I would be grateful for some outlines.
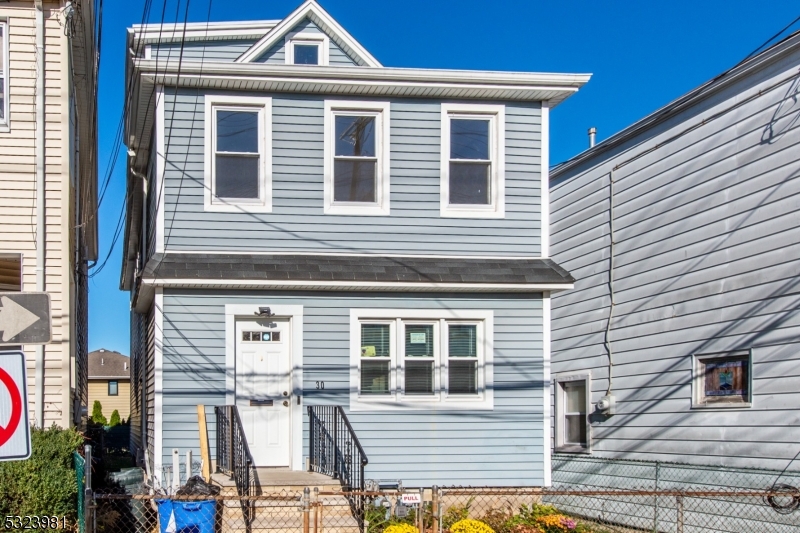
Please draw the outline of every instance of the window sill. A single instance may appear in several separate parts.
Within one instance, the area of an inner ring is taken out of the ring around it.
[[[691,409],[704,410],[718,410],[716,409],[725,410],[744,410],[752,408],[752,402],[741,402],[739,403],[722,403],[700,404],[693,404]]]
[[[407,411],[411,410],[440,411],[459,411],[468,410],[479,411],[493,410],[493,398],[490,393],[482,397],[468,398],[457,398],[453,397],[441,399],[437,397],[418,397],[398,396],[366,397],[352,394],[350,404],[350,410],[356,412],[373,411]]]
[[[10,133],[11,130],[9,125],[5,124],[0,124],[0,133]]]
[[[472,207],[456,208],[449,206],[442,206],[440,209],[440,216],[444,218],[472,218],[495,219],[500,219],[505,218],[504,208],[487,207],[486,209]]]
[[[562,447],[557,447],[552,450],[556,453],[584,454],[591,455],[591,451],[588,447],[578,446],[560,446]]]
[[[272,213],[272,205],[241,203],[243,204],[233,203],[204,203],[204,212],[217,212],[240,213]]]
[[[324,214],[337,215],[360,216],[386,216],[390,215],[389,205],[383,206],[375,204],[363,205],[340,205],[333,204],[324,206]]]

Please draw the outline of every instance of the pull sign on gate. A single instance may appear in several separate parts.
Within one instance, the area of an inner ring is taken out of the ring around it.
[[[24,353],[19,351],[0,352],[0,461],[27,459],[31,454],[31,442],[28,418],[26,367]]]

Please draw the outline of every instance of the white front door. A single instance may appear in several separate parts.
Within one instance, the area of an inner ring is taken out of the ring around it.
[[[291,425],[292,399],[291,328],[289,319],[243,319],[236,321],[236,403],[241,417],[249,448],[256,466],[290,467],[291,463]]]

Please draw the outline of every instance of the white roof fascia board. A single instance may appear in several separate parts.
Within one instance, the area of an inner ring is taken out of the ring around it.
[[[525,292],[559,291],[572,289],[575,285],[571,283],[533,284],[491,283],[458,283],[392,282],[325,281],[319,280],[232,280],[210,279],[174,279],[144,278],[141,283],[156,287],[169,288],[198,288],[290,290],[325,290],[340,291],[344,290],[363,291],[399,291],[432,292],[446,291],[451,292]]]
[[[348,51],[352,52],[362,60],[368,67],[383,67],[380,63],[318,4],[313,0],[307,0],[292,13],[285,18],[260,40],[234,61],[238,63],[247,63],[253,61],[277,43],[297,24],[307,17],[331,33],[330,37]]]
[[[262,21],[227,22],[215,23],[187,23],[184,32],[184,24],[166,24],[162,26],[158,24],[134,25],[128,31],[132,33],[135,40],[145,43],[174,41],[183,39],[185,34],[186,40],[217,40],[241,37],[261,37],[272,30],[280,21],[276,20],[266,20]]]
[[[589,81],[591,74],[532,73],[523,72],[479,71],[436,69],[417,69],[395,68],[365,69],[358,67],[330,67],[316,66],[312,69],[298,69],[293,65],[281,65],[258,63],[238,63],[183,61],[173,60],[137,59],[133,61],[141,75],[153,78],[177,73],[179,69],[181,77],[202,73],[203,77],[258,78],[285,81],[304,81],[321,84],[355,81],[368,82],[392,82],[402,85],[411,85],[416,82],[448,84],[452,83],[467,87],[477,87],[489,84],[516,86],[520,88],[536,87],[551,90],[568,90],[572,93]]]

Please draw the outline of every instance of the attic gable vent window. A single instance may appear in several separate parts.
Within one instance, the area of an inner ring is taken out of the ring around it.
[[[272,212],[272,155],[271,97],[250,97],[205,95],[205,211],[247,212]]]
[[[389,102],[325,101],[325,117],[324,156],[325,160],[324,209],[325,214],[362,215],[388,215],[390,211],[389,204]]]
[[[457,104],[442,104],[441,171],[441,191],[440,214],[444,217],[483,218],[504,218],[504,136],[504,105]]]
[[[329,54],[329,39],[326,34],[318,33],[298,33],[287,36],[285,42],[285,56],[286,64],[295,65],[316,65],[327,66]]]

